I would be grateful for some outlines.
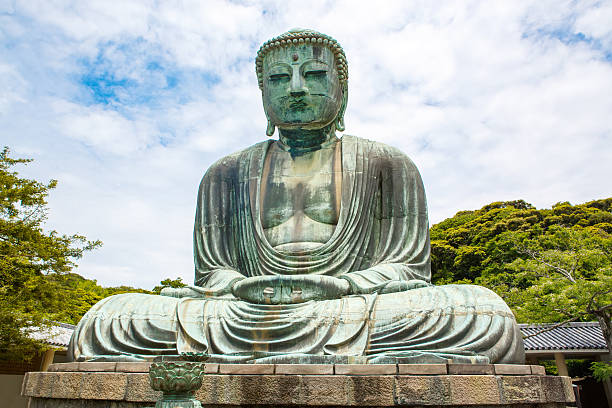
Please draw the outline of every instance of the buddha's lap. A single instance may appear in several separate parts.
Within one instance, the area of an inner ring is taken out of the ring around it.
[[[145,320],[167,330],[176,330],[178,321],[186,316],[177,316],[177,304],[188,301],[202,306],[201,319],[224,319],[223,311],[229,307],[246,311],[249,315],[248,320],[256,324],[257,316],[261,316],[262,322],[269,322],[271,317],[275,315],[282,319],[290,319],[292,315],[303,317],[303,311],[307,309],[314,313],[319,313],[333,324],[335,311],[355,317],[360,313],[364,314],[361,319],[367,318],[375,321],[375,326],[385,325],[403,319],[417,319],[421,316],[432,316],[487,315],[514,320],[512,313],[508,307],[498,295],[483,287],[471,285],[448,285],[422,288],[396,293],[346,296],[340,299],[316,301],[291,305],[267,305],[253,304],[234,299],[220,298],[199,299],[187,298],[180,299],[172,297],[142,294],[121,294],[112,296],[99,302],[84,316],[79,325],[83,325],[88,321],[102,319],[109,321],[116,319],[124,322]],[[366,304],[372,305],[372,313],[366,310]],[[191,314],[190,319],[199,318]],[[195,310],[192,305],[189,310]]]
[[[398,293],[347,296],[339,299],[284,305],[264,305],[223,298],[209,299],[179,298],[140,294],[120,294],[101,300],[81,320],[71,341],[72,358],[86,360],[98,356],[175,354],[187,351],[206,351],[218,356],[246,353],[263,348],[276,354],[349,355],[406,357],[406,353],[439,353],[438,359],[453,358],[461,362],[470,362],[469,356],[481,356],[485,362],[521,363],[524,359],[522,344],[514,317],[501,298],[486,288],[468,285],[450,285],[420,288]]]

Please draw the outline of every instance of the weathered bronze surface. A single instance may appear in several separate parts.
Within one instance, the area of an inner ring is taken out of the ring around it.
[[[523,363],[523,343],[513,315],[503,300],[486,288],[468,285],[431,286],[430,281],[430,251],[426,202],[421,178],[413,162],[398,150],[380,143],[347,135],[339,139],[335,132],[344,130],[344,115],[348,94],[348,69],[343,49],[331,37],[309,30],[293,30],[263,44],[255,61],[268,123],[267,135],[279,129],[279,141],[267,140],[219,160],[208,169],[199,187],[194,234],[195,286],[164,290],[161,296],[126,294],[103,299],[86,314],[75,331],[69,350],[76,360],[139,360],[185,352],[210,352],[212,362],[303,363],[436,363],[448,361],[474,363]]]
[[[175,362],[152,363],[149,373],[150,384],[152,389],[158,391],[163,391],[163,396],[156,403],[155,408],[172,408],[176,407],[187,408],[201,408],[201,404],[198,400],[194,398],[194,392],[202,386],[202,376],[204,368],[204,364],[198,362],[179,361]]]

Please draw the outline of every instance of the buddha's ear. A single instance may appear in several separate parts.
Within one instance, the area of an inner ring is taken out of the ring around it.
[[[344,116],[346,109],[348,101],[348,87],[346,82],[344,82],[342,88],[342,100],[340,108],[337,116],[335,120],[335,126],[337,130],[341,132],[345,130]]]
[[[269,118],[267,118],[267,122],[266,135],[270,137],[271,137],[274,135],[275,131],[275,125],[271,122]]]
[[[271,121],[267,111],[267,107],[265,101],[263,97],[263,89],[262,91],[262,99],[264,107],[264,112],[266,116],[267,122],[266,134],[268,137],[272,137],[274,135],[275,131],[275,126]]]

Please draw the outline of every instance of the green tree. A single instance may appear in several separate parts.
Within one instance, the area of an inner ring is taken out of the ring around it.
[[[79,234],[65,235],[43,229],[47,214],[47,195],[57,184],[57,180],[52,180],[47,183],[20,177],[12,168],[18,165],[26,165],[31,159],[16,159],[9,156],[9,150],[6,146],[0,154],[0,359],[29,359],[44,347],[41,343],[31,340],[28,335],[33,331],[43,329],[48,318],[53,317],[54,308],[46,309],[43,304],[51,302],[61,303],[64,299],[56,291],[50,290],[48,277],[66,274],[76,265],[75,261],[82,257],[85,252],[101,246],[101,241],[91,241]]]
[[[540,323],[598,320],[609,348],[612,349],[611,323],[612,311],[612,198],[575,205],[565,202],[557,203],[550,209],[539,210],[521,200],[492,203],[476,211],[464,211],[431,227],[432,251],[432,275],[435,283],[474,283],[490,288],[503,297],[515,314],[519,322]]]
[[[591,368],[593,375],[597,380],[601,382],[609,378],[612,378],[612,362],[608,361],[608,362],[591,362]]]
[[[151,291],[155,294],[160,294],[162,289],[167,287],[174,288],[179,288],[187,286],[182,280],[183,279],[179,277],[175,279],[174,280],[169,278],[165,279],[160,282],[160,285],[153,287],[155,288]]]
[[[510,278],[500,285],[492,284],[494,280],[480,279],[479,282],[490,284],[501,293],[512,307],[517,317],[523,321],[537,322],[542,320],[564,322],[596,318],[599,322],[609,349],[612,350],[612,236],[599,228],[574,226],[569,228],[554,225],[544,234],[517,242],[517,251],[524,256],[506,264]]]

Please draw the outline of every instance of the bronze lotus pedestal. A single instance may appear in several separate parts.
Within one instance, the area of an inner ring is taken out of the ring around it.
[[[151,388],[157,391],[163,391],[163,396],[157,402],[155,408],[173,408],[177,407],[186,408],[201,408],[200,402],[194,398],[194,393],[202,386],[202,376],[204,368],[204,364],[199,362],[179,361],[175,362],[167,362],[153,363],[150,368],[149,375]]]

